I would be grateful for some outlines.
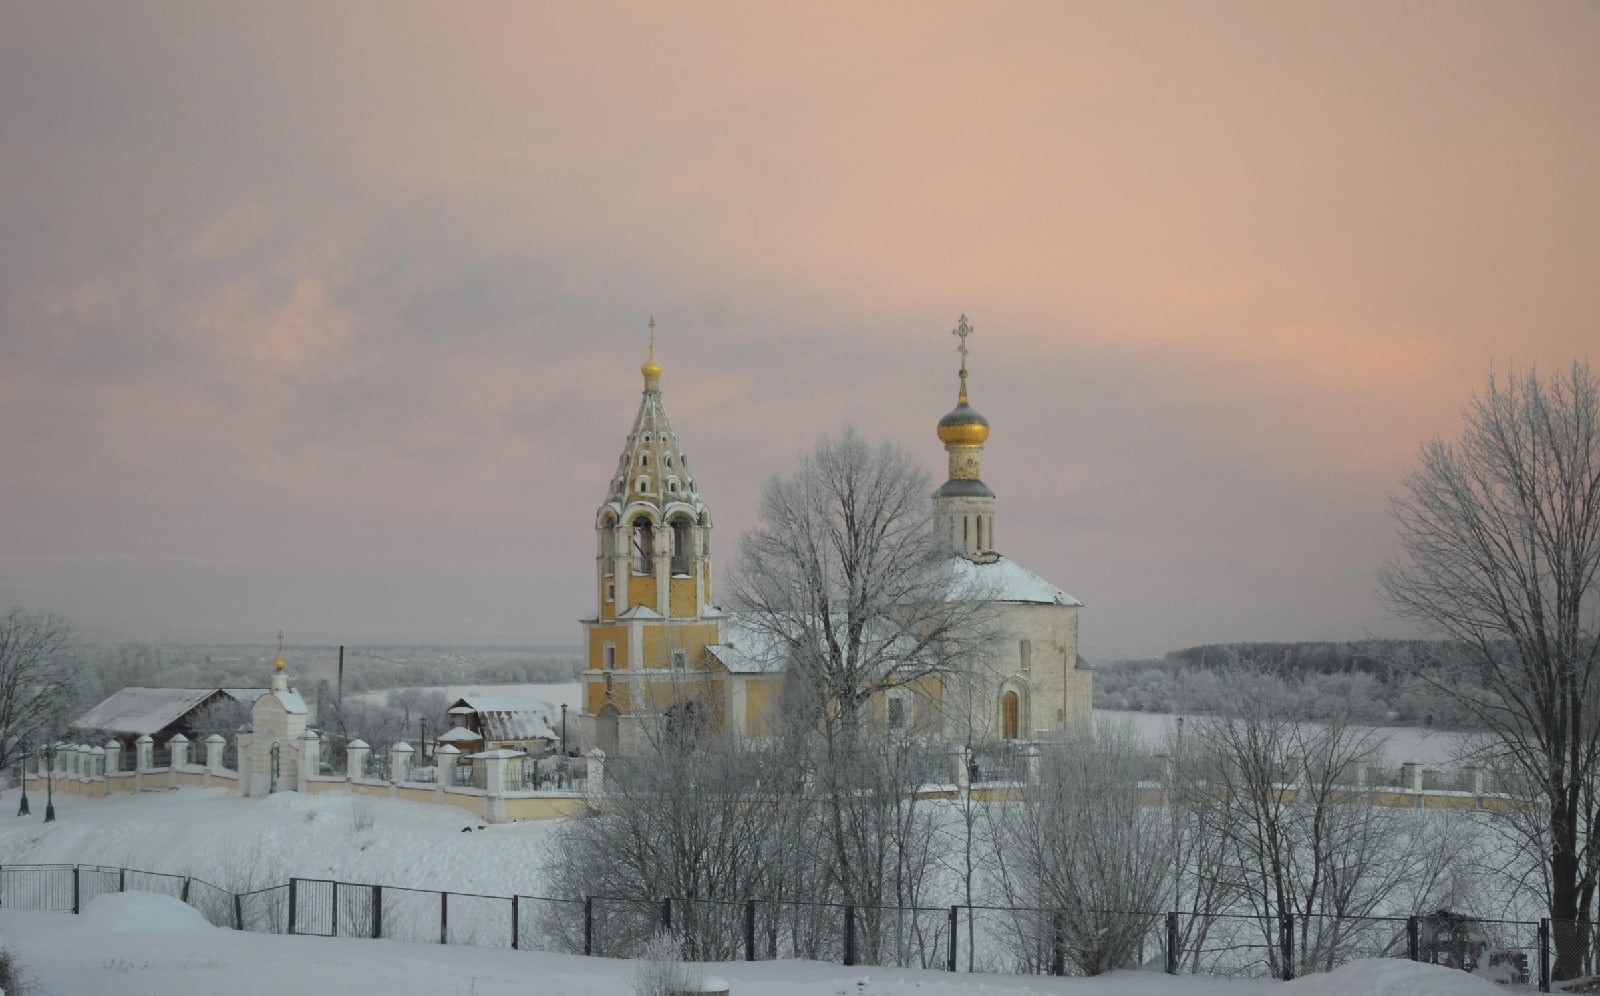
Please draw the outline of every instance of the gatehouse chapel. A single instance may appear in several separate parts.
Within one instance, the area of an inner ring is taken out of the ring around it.
[[[618,757],[650,750],[661,732],[691,723],[741,736],[761,736],[771,731],[785,673],[781,655],[772,654],[756,628],[719,608],[713,599],[712,516],[689,458],[667,414],[661,387],[663,367],[656,357],[653,318],[639,407],[596,517],[595,612],[583,621],[587,657],[579,731],[583,747]],[[958,582],[951,589],[981,604],[982,646],[952,672],[887,691],[875,710],[885,728],[955,741],[1045,740],[1089,731],[1093,673],[1077,654],[1079,600],[996,550],[996,494],[981,478],[981,458],[991,427],[968,399],[967,340],[972,331],[964,315],[956,329],[961,359],[956,406],[937,423],[937,435],[947,454],[948,478],[932,496],[932,524]]]

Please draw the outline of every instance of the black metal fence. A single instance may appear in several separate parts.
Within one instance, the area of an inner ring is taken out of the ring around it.
[[[1326,971],[1360,958],[1401,958],[1464,970],[1495,981],[1550,989],[1550,981],[1600,973],[1600,926],[1589,922],[1484,920],[1445,913],[1395,918],[1031,909],[981,906],[911,907],[784,901],[589,896],[581,899],[486,895],[304,878],[239,894],[194,877],[94,865],[0,865],[0,907],[77,913],[99,895],[136,890],[169,895],[193,906],[213,925],[248,931],[475,945],[617,957],[637,956],[648,939],[664,930],[679,940],[685,957],[699,962],[801,958],[857,965],[1018,974],[1084,974],[1112,936],[1121,940],[1116,968],[1137,965],[1174,974],[1286,978]]]

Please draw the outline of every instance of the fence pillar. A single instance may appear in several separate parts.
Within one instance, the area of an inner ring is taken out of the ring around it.
[[[662,899],[661,916],[661,926],[664,931],[670,933],[672,929],[672,901],[670,897]]]
[[[756,900],[747,900],[745,906],[745,961],[756,961],[755,938],[756,914]]]
[[[1403,786],[1407,789],[1418,792],[1423,789],[1423,773],[1424,765],[1418,761],[1404,762],[1401,769]]]
[[[307,729],[297,739],[296,745],[299,757],[299,766],[297,790],[303,792],[309,792],[311,777],[320,773],[320,738],[314,730]]]
[[[520,923],[520,897],[514,892],[512,897],[511,920],[511,947],[514,951],[519,949]]]
[[[379,885],[373,885],[371,896],[371,938],[380,940],[382,936],[382,909],[383,887]]]
[[[1166,915],[1166,947],[1165,970],[1167,974],[1176,975],[1178,971],[1179,921],[1177,911],[1169,911]]]
[[[854,966],[856,962],[855,937],[855,906],[847,905],[844,910],[843,929],[843,966]]]
[[[388,751],[390,766],[391,781],[395,783],[403,783],[409,780],[409,771],[414,750],[408,743],[402,741],[391,746]]]
[[[958,970],[958,951],[957,947],[959,927],[959,906],[951,905],[949,912],[948,932],[949,938],[949,944],[947,962],[947,971],[953,973]]]
[[[440,944],[448,944],[448,897],[449,893],[441,891],[440,896]]]
[[[166,742],[170,753],[170,767],[174,769],[189,766],[191,743],[183,733],[177,733]]]
[[[1060,911],[1052,912],[1051,923],[1051,959],[1050,974],[1057,977],[1064,976],[1065,972],[1064,941],[1064,916]]]
[[[234,894],[233,901],[235,929],[239,931],[243,931],[242,902],[242,897],[238,894]]]
[[[287,920],[287,933],[291,935],[296,934],[297,913],[298,878],[291,877],[289,881],[289,898]]]
[[[1038,745],[1030,742],[1025,749],[1027,780],[1028,785],[1038,785],[1040,777],[1040,749]]]
[[[145,775],[153,766],[153,740],[150,735],[146,734],[140,736],[135,742],[135,791],[142,791],[144,787]]]
[[[106,768],[106,775],[118,773],[122,770],[121,754],[122,750],[121,744],[114,740],[109,740],[105,746]]]
[[[192,876],[185,876],[181,890],[180,898],[183,903],[189,903],[190,896]]]
[[[1539,991],[1546,993],[1550,992],[1551,975],[1550,966],[1550,918],[1541,918],[1538,928],[1538,943],[1539,947],[1538,966],[1539,979],[1538,983]]]
[[[213,773],[223,770],[223,763],[226,741],[220,734],[214,733],[207,737],[204,742],[206,753],[205,765],[208,770]]]
[[[971,780],[971,752],[969,747],[962,745],[952,749],[950,753],[954,767],[955,783],[959,793],[965,793],[970,790]]]
[[[1292,914],[1280,914],[1280,954],[1282,961],[1282,970],[1281,977],[1283,981],[1290,981],[1295,978],[1294,961],[1294,920]]]
[[[434,756],[436,774],[435,801],[443,804],[446,789],[454,786],[455,772],[460,751],[452,743],[436,744]]]
[[[593,952],[593,896],[585,896],[584,900],[583,947],[585,956],[591,956]]]
[[[1419,927],[1419,917],[1411,914],[1407,919],[1407,950],[1409,960],[1415,962],[1420,960]]]
[[[347,780],[366,777],[367,760],[371,747],[366,743],[358,738],[349,742],[346,747],[347,759],[345,774]]]
[[[587,795],[592,802],[597,803],[605,796],[604,773],[606,754],[596,746],[588,752],[586,762],[586,773]]]
[[[1464,768],[1468,791],[1475,796],[1483,796],[1485,787],[1484,770],[1479,766],[1472,765]]]
[[[74,865],[72,871],[72,911],[75,915],[81,913],[81,893],[80,870],[79,866]]]

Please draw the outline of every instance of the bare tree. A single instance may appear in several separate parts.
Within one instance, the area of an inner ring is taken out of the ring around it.
[[[1328,971],[1361,950],[1374,950],[1389,940],[1367,919],[1387,913],[1402,882],[1415,873],[1403,810],[1378,805],[1355,788],[1354,768],[1371,760],[1382,745],[1376,733],[1334,718],[1311,722],[1299,718],[1293,689],[1283,698],[1250,693],[1260,684],[1243,668],[1229,680],[1231,713],[1210,715],[1194,723],[1190,746],[1206,759],[1206,791],[1227,804],[1209,811],[1210,831],[1226,843],[1232,891],[1258,921],[1274,972]],[[1294,937],[1293,960],[1279,947],[1281,918],[1287,918]]]
[[[982,642],[977,620],[983,600],[967,596],[933,532],[927,504],[931,479],[905,448],[889,444],[875,448],[851,428],[838,438],[824,437],[791,477],[770,479],[763,487],[756,526],[742,538],[740,567],[732,580],[733,601],[746,621],[783,649],[790,678],[811,688],[816,724],[826,737],[850,739],[861,729],[866,705],[886,690],[947,673]]]
[[[886,691],[950,676],[971,660],[983,642],[985,601],[950,565],[949,554],[936,540],[928,510],[930,478],[904,447],[871,445],[851,428],[837,438],[824,437],[790,477],[770,479],[763,488],[756,527],[743,537],[740,566],[732,581],[733,601],[748,625],[783,656],[786,736],[801,754],[814,754],[813,785],[822,800],[818,838],[827,846],[832,895],[851,906],[876,908],[916,893],[929,859],[921,843],[931,831],[909,795],[921,768],[909,743],[887,735],[886,724],[872,722]]]
[[[1556,978],[1568,978],[1579,969],[1586,935],[1572,923],[1591,920],[1600,868],[1595,781],[1600,754],[1600,506],[1600,385],[1586,364],[1576,363],[1560,376],[1542,380],[1536,373],[1489,378],[1486,390],[1467,406],[1463,436],[1455,444],[1436,439],[1421,448],[1421,467],[1407,475],[1389,505],[1398,526],[1400,554],[1382,573],[1381,584],[1391,606],[1452,640],[1449,653],[1426,649],[1402,664],[1457,699],[1496,741],[1499,755],[1546,804],[1537,850],[1543,856],[1557,949]]]
[[[0,771],[10,766],[19,750],[37,744],[64,731],[71,702],[72,628],[66,621],[56,616],[13,609],[0,619]]]
[[[1148,936],[1164,921],[1160,911],[1173,874],[1171,824],[1166,814],[1140,799],[1140,776],[1146,753],[1129,728],[1100,729],[1091,737],[1045,747],[1038,782],[1025,787],[1023,800],[999,817],[998,847],[1006,857],[1007,904],[1040,912],[1034,916],[1019,915],[1012,938],[1019,945],[1020,967],[1035,970],[1047,967],[1039,962],[1058,946],[1082,974],[1094,975],[1138,964]]]

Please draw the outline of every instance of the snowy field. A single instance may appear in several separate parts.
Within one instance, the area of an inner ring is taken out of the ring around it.
[[[33,991],[51,996],[214,996],[280,996],[284,993],[384,994],[388,996],[524,996],[529,993],[630,993],[637,966],[628,961],[466,947],[242,933],[211,926],[192,909],[169,897],[136,892],[98,897],[80,915],[0,911],[0,941],[13,953]],[[1212,979],[1127,971],[1093,979],[959,975],[923,970],[863,970],[800,960],[700,965],[705,975],[721,978],[737,996],[909,996],[913,993],[941,996],[1021,996],[1038,993],[1065,996],[1233,996],[1268,993],[1298,996],[1485,996],[1506,991],[1459,971],[1399,961],[1360,961],[1329,974],[1284,983]]]
[[[1429,767],[1453,768],[1466,735],[1458,732],[1433,730],[1417,727],[1361,727],[1356,729],[1372,733],[1384,742],[1385,763],[1396,766],[1411,761],[1419,761]],[[1177,716],[1173,714],[1131,711],[1094,709],[1096,724],[1128,723],[1153,751],[1169,741]]]
[[[0,799],[0,864],[99,863],[195,877],[235,892],[282,884],[294,876],[499,895],[541,895],[542,869],[557,820],[483,827],[452,807],[355,798],[340,792],[246,800],[219,788],[103,798],[58,797],[56,823],[42,823],[43,798],[32,798],[33,816],[15,817],[15,790]],[[162,994],[319,992],[404,994],[527,993],[530,979],[540,979],[539,992],[628,993],[635,966],[623,961],[469,946],[267,935],[213,928],[176,900],[140,893],[94,898],[82,916],[0,910],[4,940],[47,994]],[[1449,996],[1506,992],[1463,973],[1395,961],[1357,963],[1331,975],[1284,984],[1258,980],[1222,980],[1132,972],[1092,981],[964,974],[783,961],[714,965],[707,970],[732,982],[734,993],[790,994],[1027,993],[1211,996],[1240,993],[1332,994],[1359,993]]]

